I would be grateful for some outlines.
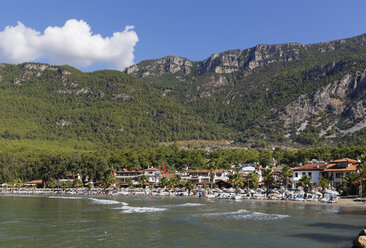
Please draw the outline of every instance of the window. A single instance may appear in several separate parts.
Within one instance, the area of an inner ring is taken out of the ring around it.
[[[296,171],[295,176],[296,177],[298,177],[298,173]]]
[[[308,176],[311,177],[312,177],[312,172],[308,172]]]

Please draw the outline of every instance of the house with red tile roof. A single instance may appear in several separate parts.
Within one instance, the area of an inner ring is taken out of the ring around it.
[[[357,171],[357,167],[360,163],[356,160],[349,159],[344,159],[332,161],[323,171],[323,175],[322,176],[329,179],[331,183],[332,186],[335,187],[339,184],[344,183],[346,183],[344,176],[352,172],[356,172]]]
[[[319,179],[323,177],[329,179],[330,183],[332,187],[336,187],[338,184],[345,183],[344,176],[352,172],[356,172],[359,162],[356,160],[345,158],[343,159],[335,160],[328,163],[320,163],[316,161],[313,161],[310,163],[293,169],[293,173],[291,181],[294,188],[303,175],[306,175],[311,178],[312,182],[319,186]]]
[[[199,184],[203,185],[206,184],[210,184],[210,176],[211,170],[206,169],[203,169],[199,170],[192,170],[187,172],[182,176],[182,180],[188,180],[195,184]],[[214,173],[213,178],[213,183],[217,183],[221,181],[225,181],[229,180],[229,175],[228,171],[224,170],[213,170],[212,172]]]
[[[302,177],[304,175],[308,176],[312,181],[314,183],[318,185],[319,183],[319,178],[321,177],[323,170],[327,167],[327,163],[320,163],[317,161],[313,161],[310,163],[293,169],[293,174],[291,178],[292,187],[294,188],[296,187],[298,182]]]

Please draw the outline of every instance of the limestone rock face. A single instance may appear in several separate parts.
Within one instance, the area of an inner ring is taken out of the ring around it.
[[[72,123],[73,122],[69,121],[63,119],[61,120],[56,122],[56,125],[59,126],[63,127],[66,126],[72,125]]]
[[[136,65],[132,65],[124,70],[125,73],[135,75],[141,77],[162,75],[166,73],[182,73],[186,75],[190,74],[199,75],[210,72],[219,73],[219,74],[235,72],[239,70],[250,71],[254,69],[271,63],[278,62],[297,61],[300,57],[300,51],[305,46],[297,43],[286,43],[288,44],[272,45],[266,45],[262,44],[245,50],[231,50],[218,54],[214,54],[205,60],[198,62],[192,62],[185,58],[170,56],[155,60],[145,61]]]
[[[148,60],[147,65],[143,64],[132,65],[124,70],[125,73],[135,75],[139,77],[156,76],[162,75],[165,73],[170,73],[174,74],[179,72],[185,75],[191,73],[191,67],[193,66],[192,62],[185,58],[173,56],[168,56],[163,58],[155,60],[149,61]]]
[[[129,95],[122,93],[120,94],[113,94],[112,96],[112,100],[119,100],[126,101],[130,99],[131,97]]]
[[[311,116],[318,115],[326,110],[328,110],[337,115],[341,114],[346,109],[346,114],[352,119],[356,119],[366,117],[364,102],[360,101],[354,106],[349,106],[345,105],[348,99],[362,96],[366,94],[366,70],[362,73],[358,73],[355,75],[346,74],[342,79],[335,81],[319,89],[312,95],[307,95],[309,94],[299,96],[296,100],[287,105],[279,115],[280,120],[284,121],[286,127],[293,124],[302,122]]]

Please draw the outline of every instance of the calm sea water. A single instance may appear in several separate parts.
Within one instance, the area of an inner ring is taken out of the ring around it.
[[[0,195],[0,247],[282,247],[351,247],[352,240],[362,228],[366,228],[366,210],[358,208],[347,208],[329,205],[323,205],[319,206],[277,202],[263,202],[193,199],[171,198],[98,197],[24,196]]]

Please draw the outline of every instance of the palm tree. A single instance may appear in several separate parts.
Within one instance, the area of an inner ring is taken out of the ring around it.
[[[298,184],[303,187],[305,192],[308,192],[309,188],[313,186],[313,184],[311,180],[308,176],[304,174],[305,175],[301,175],[303,176],[299,179]]]
[[[148,179],[146,175],[141,175],[139,179],[140,185],[143,189],[144,188],[146,183],[147,183],[147,181]]]
[[[169,186],[173,191],[174,189],[178,184],[179,182],[178,183],[178,178],[176,176],[172,177],[169,181]]]
[[[283,178],[283,182],[285,183],[285,189],[287,189],[290,176],[291,177],[293,173],[293,172],[289,166],[288,165],[284,165],[281,169],[281,172],[280,173]]]
[[[364,157],[361,161],[361,162],[357,167],[357,171],[360,178],[360,196],[363,197],[365,195],[366,191],[366,160]]]
[[[347,174],[343,177],[346,181],[347,185],[347,194],[351,193],[351,194],[356,192],[355,187],[355,182],[360,179],[360,177],[356,172],[352,172],[348,174]]]
[[[266,194],[268,197],[269,193],[269,188],[273,185],[274,181],[274,176],[272,170],[270,168],[263,170],[263,176],[262,174],[264,185],[265,186],[267,190],[266,189]]]
[[[259,179],[259,175],[255,172],[254,171],[250,172],[247,176],[248,184],[248,188],[256,188],[258,187]]]
[[[73,186],[76,188],[80,188],[78,187],[82,186],[82,181],[80,179],[75,179],[73,182]]]
[[[243,187],[244,186],[243,177],[240,173],[237,172],[235,173],[231,176],[231,182],[232,186],[236,189],[236,193],[238,191],[239,187]]]
[[[114,174],[110,173],[107,172],[104,177],[104,181],[103,188],[106,189],[110,187],[114,184],[115,180],[115,178]]]
[[[56,180],[54,178],[50,178],[47,182],[47,187],[54,189],[56,186]]]
[[[217,168],[217,163],[214,161],[210,161],[207,166],[207,168],[211,171],[209,172],[210,178],[210,187],[212,190],[212,186],[214,181],[215,175],[215,171]]]
[[[322,189],[322,192],[324,198],[324,196],[326,187],[327,188],[329,188],[330,184],[329,180],[326,178],[323,177],[319,179],[319,185]]]
[[[14,184],[17,188],[19,192],[20,189],[23,185],[23,181],[20,179],[15,179],[13,182],[13,186]]]
[[[130,189],[134,188],[133,187],[133,181],[131,179],[127,179],[126,181],[128,186],[129,186]]]
[[[187,191],[188,189],[188,196],[190,195],[191,189],[192,191],[195,187],[195,185],[191,182],[193,181],[188,180],[186,182],[185,180],[184,186],[186,189]]]
[[[163,187],[167,187],[169,184],[169,179],[167,177],[163,176],[160,181],[160,186]]]

